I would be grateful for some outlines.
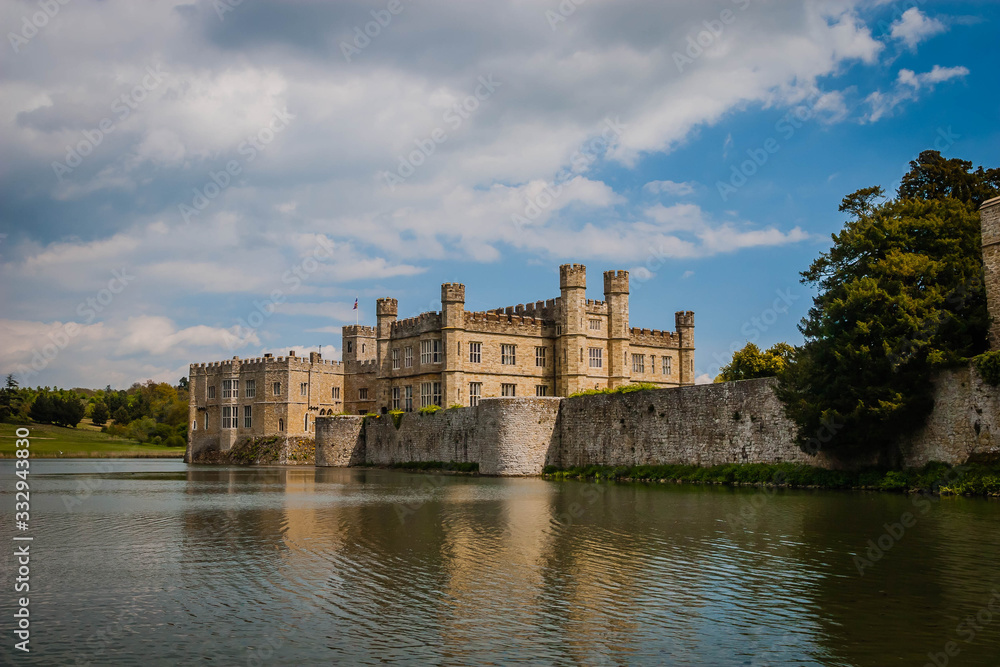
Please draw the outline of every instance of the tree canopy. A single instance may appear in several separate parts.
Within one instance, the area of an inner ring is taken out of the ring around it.
[[[781,341],[763,352],[753,343],[749,343],[741,350],[734,353],[732,361],[721,369],[720,375],[716,377],[715,382],[735,381],[777,376],[785,369],[794,352],[794,347]]]
[[[828,252],[822,253],[802,275],[803,282],[819,289],[811,310],[800,326],[805,342],[781,376],[778,393],[786,405],[786,413],[797,423],[802,444],[822,429],[835,425],[838,435],[827,447],[844,451],[864,450],[893,442],[901,435],[921,425],[933,404],[931,374],[935,367],[969,358],[987,349],[988,321],[982,267],[979,203],[998,194],[998,169],[972,171],[970,162],[943,159],[936,151],[926,151],[915,161],[901,183],[896,199],[885,201],[881,187],[865,188],[845,197],[840,209],[851,216]]]

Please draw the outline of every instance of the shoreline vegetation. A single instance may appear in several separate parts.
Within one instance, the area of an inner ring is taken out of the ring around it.
[[[942,495],[1000,497],[1000,464],[973,463],[954,467],[944,463],[932,462],[918,469],[891,470],[870,468],[858,470],[830,470],[797,464],[728,464],[705,467],[690,465],[593,466],[562,468],[546,466],[541,477],[552,480],[609,481],[627,483],[666,483],[808,489],[859,490],[904,493],[927,493]]]

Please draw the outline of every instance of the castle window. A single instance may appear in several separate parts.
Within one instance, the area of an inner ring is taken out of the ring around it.
[[[306,396],[308,391],[308,384],[307,382],[304,382],[300,383],[300,395],[302,396]]]
[[[471,342],[469,345],[469,359],[470,363],[481,363],[482,353],[482,342]]]
[[[281,392],[281,383],[279,382],[274,382],[272,386],[272,391],[274,396],[280,396]]]
[[[561,325],[556,324],[556,335],[559,336],[562,334],[562,329]]]
[[[420,364],[439,363],[441,354],[440,345],[440,340],[435,339],[433,340],[424,340],[420,342]]]
[[[474,382],[469,384],[469,405],[473,407],[477,406],[480,402],[482,391],[482,383]]]
[[[248,398],[254,398],[256,394],[255,381],[256,380],[250,379],[245,382],[245,396]]]
[[[239,394],[239,379],[233,379],[231,380],[223,380],[222,387],[223,385],[222,396],[224,398],[236,398]]]
[[[398,348],[391,351],[392,363],[392,369],[396,370],[400,369],[400,357]]]
[[[665,375],[671,375],[671,357],[665,356],[662,359],[662,373]]]
[[[333,399],[339,400],[340,398],[340,387],[332,387],[331,390],[331,395]]]
[[[420,389],[421,407],[426,407],[432,405],[440,405],[441,399],[441,382],[426,382],[420,384]]]
[[[326,415],[326,411],[325,409],[321,409],[319,414],[321,415],[319,416],[324,416]]]
[[[209,414],[206,412],[204,416],[204,429],[207,430],[209,429]]]
[[[236,414],[236,406],[223,406],[222,411],[222,429],[231,429],[236,428],[236,423],[237,419]]]
[[[589,330],[601,330],[601,319],[589,319]]]
[[[506,397],[512,397],[516,396],[516,384],[501,384],[501,396]]]
[[[543,397],[548,395],[548,385],[536,385],[536,396]]]
[[[349,340],[346,344],[346,351],[349,353],[353,352],[353,342]]]
[[[633,373],[645,373],[645,355],[639,354],[632,354],[632,369]]]
[[[307,412],[304,416],[304,431],[308,432],[309,430],[309,415]]]
[[[284,429],[284,421],[283,419],[279,419],[278,424],[278,431],[283,433]]]
[[[368,400],[368,388],[359,388],[359,400]]]
[[[364,354],[366,350],[366,344],[363,343],[361,347],[361,351],[363,355]]]
[[[412,367],[413,363],[413,352],[411,346],[404,347],[404,367],[408,368]]]
[[[408,412],[412,412],[413,406],[413,397],[412,386],[404,386],[404,411]]]
[[[244,428],[252,428],[252,406],[248,405],[243,407]]]
[[[535,347],[535,361],[536,367],[546,367],[546,347]]]
[[[192,423],[191,429],[192,431],[197,430],[197,420],[194,420]]]
[[[589,368],[603,368],[603,350],[600,348],[589,348],[588,352],[589,356]]]
[[[503,344],[501,347],[501,361],[503,365],[516,365],[516,346],[512,344]]]
[[[216,387],[213,385],[207,387],[207,397],[208,399],[212,399],[216,398]]]
[[[401,400],[401,391],[400,387],[392,387],[392,410],[400,410]]]

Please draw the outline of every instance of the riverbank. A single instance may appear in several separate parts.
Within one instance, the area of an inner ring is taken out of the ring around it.
[[[137,441],[113,437],[101,431],[97,426],[81,424],[74,428],[42,424],[19,425],[9,424],[0,424],[0,459],[15,458],[16,429],[27,428],[29,432],[31,458],[183,458],[185,448],[142,444]]]
[[[898,493],[917,492],[949,495],[989,496],[1000,497],[1000,465],[971,464],[956,466],[934,462],[919,468],[900,470],[867,469],[854,471],[831,470],[797,464],[729,464],[704,467],[689,465],[593,466],[562,468],[546,466],[542,477],[552,480],[572,479],[606,481],[652,483],[676,483],[793,488],[873,490]]]

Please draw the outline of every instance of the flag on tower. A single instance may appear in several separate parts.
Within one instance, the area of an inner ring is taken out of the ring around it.
[[[353,308],[353,310],[357,310],[358,308],[358,298],[356,298]]]

